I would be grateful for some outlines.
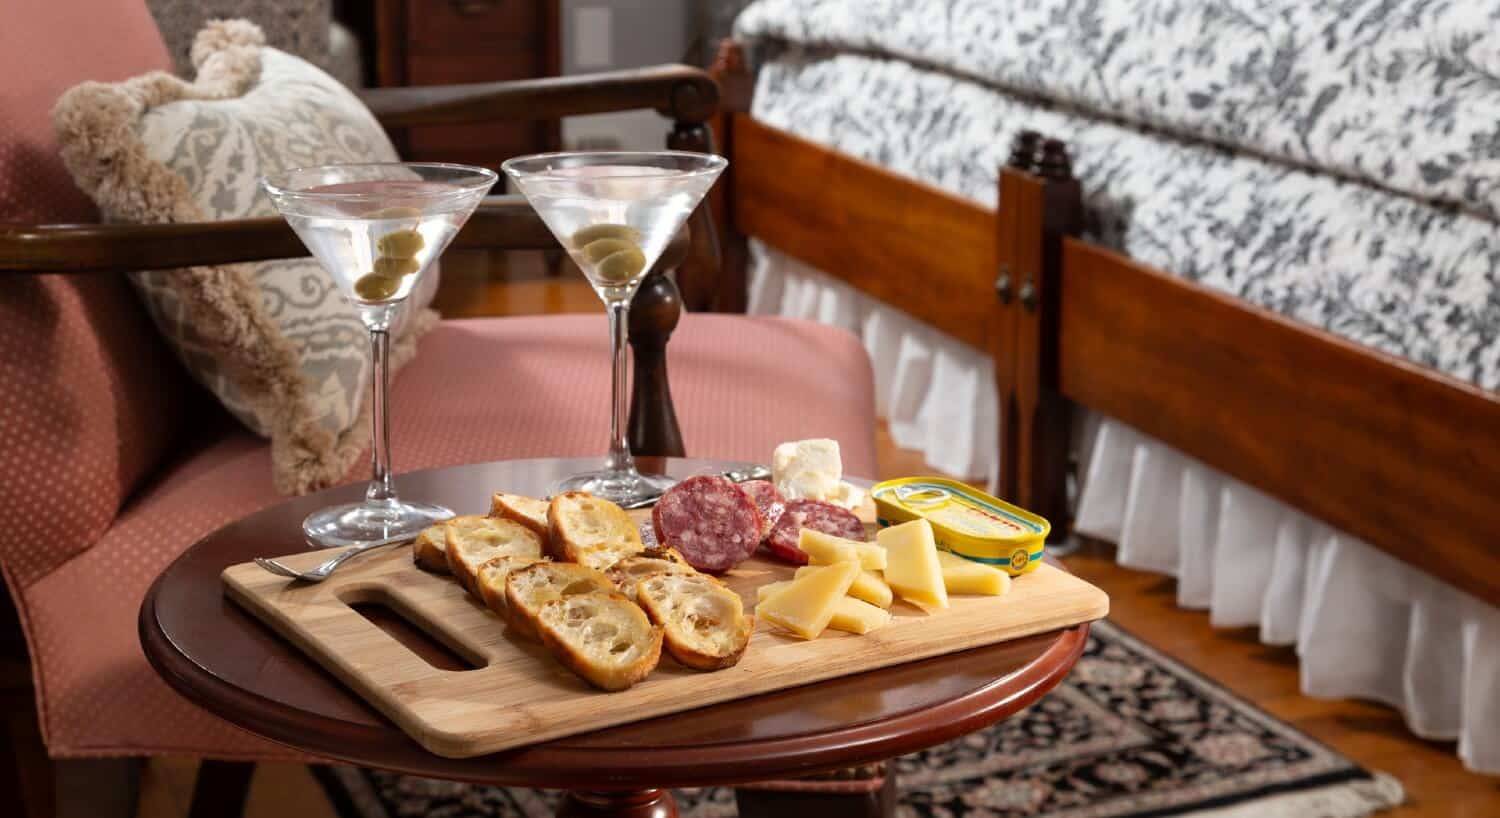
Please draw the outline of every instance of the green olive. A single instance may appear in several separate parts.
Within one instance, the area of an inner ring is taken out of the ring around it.
[[[587,261],[596,264],[613,253],[629,249],[639,249],[635,243],[624,239],[607,238],[594,240],[583,247],[582,254]]]
[[[604,223],[583,227],[572,235],[571,242],[574,247],[582,248],[600,239],[620,239],[639,244],[642,237],[639,231],[627,225]]]
[[[373,274],[375,275],[394,278],[415,273],[420,270],[420,264],[415,258],[380,257],[375,260]]]
[[[394,206],[379,209],[365,214],[364,218],[375,220],[410,219],[420,219],[423,212],[414,207]]]
[[[354,289],[356,293],[361,300],[374,302],[388,300],[396,294],[400,286],[400,279],[371,273],[363,276],[355,282]]]
[[[633,245],[610,254],[595,265],[596,276],[607,281],[621,283],[630,281],[641,273],[645,266],[646,261],[642,251]]]
[[[381,236],[377,241],[377,250],[381,256],[397,258],[413,258],[425,245],[425,241],[421,233],[413,229],[395,231]]]

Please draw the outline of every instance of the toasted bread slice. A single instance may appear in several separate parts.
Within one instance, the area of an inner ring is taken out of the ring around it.
[[[715,670],[736,665],[748,646],[754,623],[753,617],[746,614],[739,595],[713,578],[702,575],[658,574],[639,581],[636,590],[638,602],[653,621],[664,628],[667,651],[681,664],[700,670]]]
[[[540,609],[537,623],[542,641],[559,661],[595,687],[607,691],[625,690],[647,676],[658,665],[663,641],[662,630],[653,625],[639,607],[617,592],[598,592],[571,595],[548,602]]]
[[[578,563],[602,571],[621,559],[641,552],[644,548],[637,525],[623,509],[609,501],[584,492],[567,492],[554,497],[550,503],[547,515],[553,557],[558,560]]]
[[[506,577],[505,604],[507,623],[519,633],[533,639],[538,638],[537,620],[542,607],[549,602],[571,595],[596,592],[614,592],[614,586],[604,574],[591,568],[573,563],[540,562],[512,572]]]
[[[537,558],[542,556],[543,540],[528,528],[509,520],[467,514],[448,521],[445,526],[445,550],[450,571],[465,589],[477,598],[482,598],[477,584],[479,568],[491,559],[500,556],[519,556]]]
[[[547,501],[524,496],[498,492],[492,495],[492,502],[489,516],[511,520],[527,527],[545,539],[549,536],[547,514],[549,505]]]
[[[504,619],[508,619],[507,603],[505,594],[507,577],[513,572],[547,559],[528,556],[507,555],[492,558],[480,566],[477,577],[477,587],[484,602],[489,609]]]
[[[616,562],[605,572],[620,592],[633,601],[638,601],[636,597],[636,585],[641,580],[657,574],[692,574],[697,573],[676,549],[667,547],[648,548],[637,555],[627,557]]]
[[[450,570],[447,562],[446,547],[446,523],[439,523],[423,530],[413,543],[413,561],[419,568],[436,573],[449,574]]]

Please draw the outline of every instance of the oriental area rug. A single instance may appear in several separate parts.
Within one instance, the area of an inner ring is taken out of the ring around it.
[[[1362,818],[1401,803],[1402,786],[1387,774],[1373,773],[1106,622],[1094,624],[1086,651],[1067,680],[1031,708],[987,730],[892,762],[900,794],[897,818],[1146,818],[1151,815],[1226,818]],[[330,768],[318,776],[344,818],[551,818],[559,797],[557,792],[469,785],[353,768]],[[734,818],[737,813],[733,790],[726,788],[676,790],[681,818]]]

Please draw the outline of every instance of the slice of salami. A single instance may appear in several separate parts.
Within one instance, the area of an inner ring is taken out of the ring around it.
[[[721,476],[695,476],[678,483],[662,495],[653,510],[652,522],[659,545],[676,548],[695,569],[710,573],[720,573],[730,570],[752,554],[760,543],[762,526],[760,512],[751,497],[735,483]]]
[[[756,505],[762,516],[762,528],[761,535],[762,541],[767,536],[785,509],[785,500],[773,483],[765,480],[753,480],[740,483],[740,487],[749,495]]]
[[[764,542],[768,550],[776,557],[795,564],[807,564],[808,558],[798,545],[801,529],[810,528],[833,536],[862,541],[866,539],[864,526],[857,516],[850,511],[830,503],[814,500],[796,500],[785,503],[785,509]]]

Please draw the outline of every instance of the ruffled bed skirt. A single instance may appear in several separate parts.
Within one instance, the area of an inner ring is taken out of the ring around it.
[[[1298,646],[1303,693],[1314,697],[1372,699],[1400,709],[1412,731],[1423,738],[1457,740],[1459,757],[1472,770],[1500,775],[1500,612],[1344,533],[1335,530],[1112,419],[1087,412],[1079,425],[1080,487],[1076,529],[1118,544],[1120,564],[1178,577],[1179,605],[1210,610],[1212,624],[1225,627],[1258,626],[1265,644]],[[996,474],[997,410],[991,359],[981,352],[760,243],[752,242],[749,311],[817,320],[847,328],[862,337],[875,365],[877,407],[898,446],[921,450],[932,467],[951,474],[975,476]]]

